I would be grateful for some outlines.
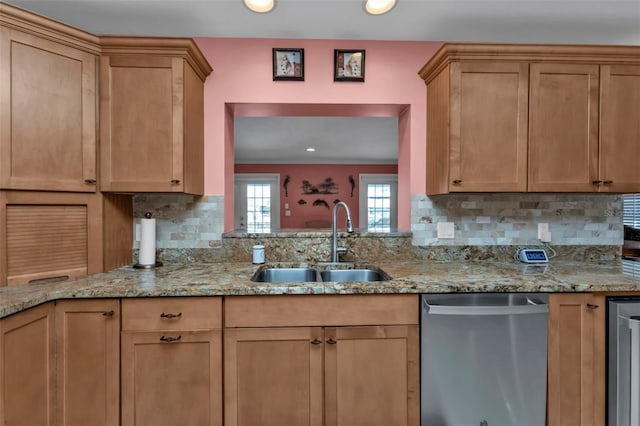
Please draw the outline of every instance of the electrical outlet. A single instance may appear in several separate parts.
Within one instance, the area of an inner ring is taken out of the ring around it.
[[[538,223],[538,239],[544,241],[545,234],[549,233],[549,224],[547,223]]]
[[[289,210],[285,210],[285,216],[291,216],[291,211]]]
[[[437,225],[437,238],[444,239],[453,239],[454,237],[454,223],[452,222],[438,222]]]

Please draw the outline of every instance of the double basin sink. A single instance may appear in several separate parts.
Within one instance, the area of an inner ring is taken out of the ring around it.
[[[310,267],[261,267],[253,276],[251,280],[255,282],[365,282],[386,281],[391,279],[385,272],[378,268],[372,267],[344,269],[318,269]]]

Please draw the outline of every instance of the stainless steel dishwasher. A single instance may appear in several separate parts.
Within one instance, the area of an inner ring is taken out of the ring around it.
[[[422,296],[421,341],[421,426],[543,426],[546,422],[547,328],[548,310],[548,298],[546,294],[530,293],[477,293],[471,294],[426,294]]]

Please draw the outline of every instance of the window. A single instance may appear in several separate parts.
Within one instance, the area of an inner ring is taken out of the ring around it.
[[[368,228],[369,231],[388,232],[393,228],[397,228],[397,175],[371,174],[360,174],[360,211],[359,218],[360,228]]]
[[[235,229],[242,230],[253,233],[266,233],[279,228],[279,174],[236,174],[234,183],[235,187],[234,195],[235,201],[235,210],[234,214],[235,218]]]
[[[624,225],[635,228],[636,229],[640,229],[640,194],[627,194],[623,196],[623,221]]]

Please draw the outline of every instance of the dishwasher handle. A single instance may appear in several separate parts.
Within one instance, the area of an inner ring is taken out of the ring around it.
[[[545,303],[535,303],[529,299],[527,305],[483,306],[467,306],[451,305],[429,304],[427,300],[423,298],[423,308],[426,314],[433,315],[458,315],[462,316],[483,315],[514,315],[535,314],[548,313],[548,305]]]

